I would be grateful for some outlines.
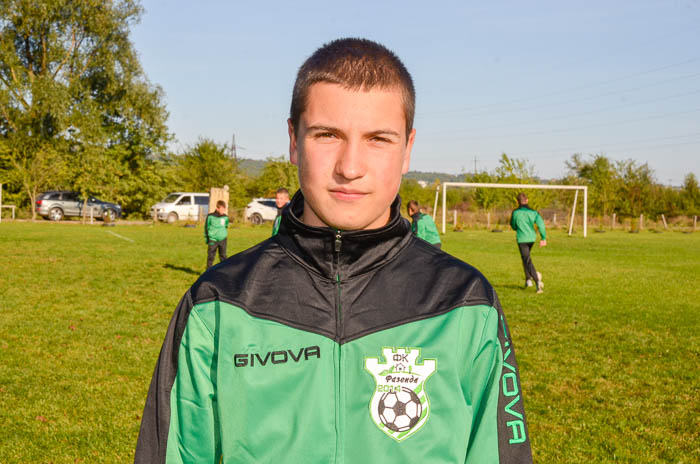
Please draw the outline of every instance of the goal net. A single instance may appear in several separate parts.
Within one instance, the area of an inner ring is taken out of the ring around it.
[[[579,191],[583,191],[583,236],[587,237],[587,208],[588,186],[564,185],[538,184],[511,184],[489,183],[472,183],[446,182],[441,184],[442,190],[442,233],[444,234],[446,230],[447,198],[447,188],[452,187],[496,188],[517,189],[539,189],[562,190],[574,190],[575,194],[571,212],[571,216],[569,226],[569,235],[572,234],[574,220]]]

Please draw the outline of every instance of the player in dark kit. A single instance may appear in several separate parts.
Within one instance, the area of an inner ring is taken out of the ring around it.
[[[283,212],[278,234],[208,270],[184,295],[169,325],[146,401],[135,457],[135,463],[295,463],[314,464],[441,463],[480,464],[532,462],[519,373],[511,335],[494,289],[478,270],[412,235],[409,222],[402,217],[398,192],[402,175],[408,171],[415,132],[413,125],[415,94],[411,76],[396,55],[379,44],[364,39],[341,39],[325,45],[308,58],[297,74],[288,124],[291,162],[298,166],[300,189]]]

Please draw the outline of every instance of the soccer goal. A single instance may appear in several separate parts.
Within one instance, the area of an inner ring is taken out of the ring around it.
[[[474,183],[446,182],[442,185],[442,233],[444,234],[446,230],[446,208],[447,191],[448,187],[463,187],[486,188],[530,189],[570,190],[575,190],[575,194],[571,214],[569,226],[569,235],[572,234],[578,195],[579,191],[583,190],[583,236],[587,237],[587,186],[563,185],[539,184],[510,184],[488,183]]]

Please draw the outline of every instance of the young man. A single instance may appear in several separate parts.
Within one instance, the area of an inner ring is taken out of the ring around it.
[[[275,202],[277,207],[277,216],[274,221],[273,225],[272,236],[274,236],[278,233],[281,220],[281,216],[283,208],[287,205],[290,201],[289,191],[285,188],[281,186],[276,192]]]
[[[205,223],[204,234],[206,242],[208,246],[207,261],[207,269],[213,265],[217,250],[219,253],[220,262],[226,259],[227,231],[229,220],[226,211],[226,203],[220,199],[217,203],[215,211],[207,215]]]
[[[525,286],[529,287],[533,286],[533,282],[536,282],[537,293],[543,293],[544,284],[542,278],[542,274],[536,271],[531,258],[531,250],[537,237],[534,227],[536,223],[541,238],[540,247],[546,246],[546,232],[544,222],[540,214],[528,206],[528,196],[524,193],[519,193],[517,196],[519,207],[512,212],[510,223],[512,229],[516,231],[516,238],[525,274],[526,281]]]
[[[436,226],[431,216],[421,213],[419,205],[415,200],[410,200],[407,205],[407,211],[412,220],[411,230],[413,234],[438,248],[441,248],[441,240]]]
[[[341,39],[322,46],[300,67],[293,93],[289,129],[291,161],[298,166],[300,189],[284,211],[278,234],[205,273],[183,297],[170,324],[147,398],[135,462],[260,463],[480,463],[531,463],[531,455],[517,365],[506,323],[493,288],[477,270],[411,235],[409,223],[400,214],[399,184],[407,170],[416,130],[412,129],[415,95],[411,77],[399,59],[383,46],[363,39]]]

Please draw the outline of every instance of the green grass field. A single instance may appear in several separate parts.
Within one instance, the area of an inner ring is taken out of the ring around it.
[[[551,231],[547,248],[534,250],[535,265],[544,274],[545,294],[523,289],[523,276],[513,232],[468,231],[447,233],[443,249],[478,267],[495,286],[508,317],[519,360],[535,463],[671,462],[699,463],[700,455],[700,234],[664,233],[591,233],[590,238],[568,237],[561,231]],[[201,230],[174,226],[129,226],[105,227],[70,224],[2,222],[0,232],[0,463],[131,462],[146,392],[168,321],[180,297],[204,269],[206,252]],[[267,237],[271,229],[242,227],[229,232],[229,253],[240,251]]]

